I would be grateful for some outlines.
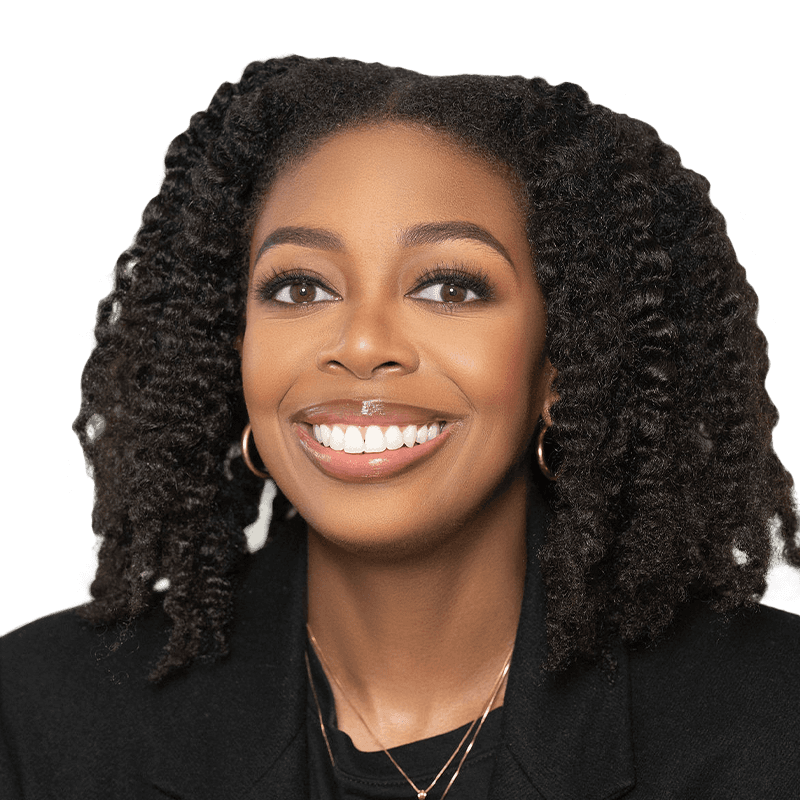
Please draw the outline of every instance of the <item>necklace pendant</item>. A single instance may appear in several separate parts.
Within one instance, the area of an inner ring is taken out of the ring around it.
[[[425,791],[419,791],[417,795],[418,800],[426,800],[427,796],[427,792]]]

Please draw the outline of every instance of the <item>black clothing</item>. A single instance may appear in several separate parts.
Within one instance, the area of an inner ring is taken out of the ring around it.
[[[239,596],[230,657],[212,664],[198,664],[155,687],[145,677],[166,640],[167,616],[157,608],[130,626],[120,647],[113,649],[119,631],[93,629],[70,612],[52,615],[0,639],[0,798],[30,798],[143,800],[149,798],[208,800],[307,800],[309,789],[305,612],[306,546],[303,534],[279,536],[251,557]],[[543,620],[543,589],[536,558],[536,533],[544,523],[541,508],[532,507],[525,591],[489,795],[490,799],[595,800],[657,798],[769,800],[797,799],[800,782],[800,617],[765,607],[735,615],[728,623],[697,602],[686,610],[656,647],[614,650],[615,668],[579,665],[557,675],[541,672],[546,644]]]
[[[416,793],[382,751],[362,752],[355,747],[349,736],[336,728],[336,718],[331,690],[324,672],[310,645],[308,651],[316,692],[336,766],[334,770],[320,730],[318,708],[312,692],[308,691],[308,738],[311,796],[316,800],[414,800]],[[447,794],[447,800],[487,800],[496,750],[501,738],[502,708],[497,708],[488,715],[455,781]],[[392,755],[421,789],[427,788],[455,750],[469,728],[468,724],[453,731],[392,749]],[[428,795],[429,800],[436,800],[441,797],[457,767],[464,751],[464,747]]]

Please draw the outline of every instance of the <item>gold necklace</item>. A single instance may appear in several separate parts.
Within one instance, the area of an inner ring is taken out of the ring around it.
[[[509,671],[513,648],[505,659],[504,664],[481,716],[472,722],[453,753],[426,789],[420,789],[402,768],[372,730],[357,708],[347,696],[341,683],[327,661],[308,623],[307,631],[312,644],[328,674],[336,684],[345,700],[355,713],[369,734],[416,793],[418,800],[426,800],[428,794],[453,761],[471,734],[471,738],[451,778],[440,799],[444,799],[457,777],[466,758],[471,750],[478,735],[501,689]],[[335,761],[325,728],[321,708],[312,676],[308,655],[306,651],[305,660],[309,680],[318,713],[321,731],[332,766],[335,768]]]

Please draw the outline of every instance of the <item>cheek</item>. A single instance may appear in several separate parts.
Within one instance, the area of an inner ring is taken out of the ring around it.
[[[245,401],[255,431],[264,423],[259,418],[277,409],[282,399],[305,360],[302,350],[304,339],[292,333],[288,326],[256,324],[247,324],[242,349],[242,377]]]
[[[542,404],[537,391],[540,374],[543,368],[544,328],[529,317],[520,316],[514,320],[504,320],[502,324],[490,324],[483,326],[465,326],[457,335],[437,340],[444,344],[439,354],[438,362],[464,394],[470,404],[493,426],[516,430],[532,431],[535,420],[535,409]],[[527,420],[534,416],[532,425]]]

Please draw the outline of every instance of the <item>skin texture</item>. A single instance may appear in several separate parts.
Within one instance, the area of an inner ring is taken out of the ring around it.
[[[538,420],[552,400],[552,370],[545,354],[546,314],[513,184],[493,166],[422,126],[381,124],[338,133],[276,179],[257,218],[251,242],[251,276],[241,354],[245,396],[256,445],[266,455],[266,468],[309,525],[309,621],[327,658],[353,702],[385,745],[393,746],[449,730],[479,715],[514,639],[521,601],[525,558],[525,453]],[[334,416],[341,400],[409,405],[448,423],[447,436],[427,455],[395,474],[344,480],[321,469],[302,438],[308,408],[324,404]],[[490,289],[488,299],[456,289],[460,302],[442,301],[441,284],[424,286],[424,272],[444,267],[480,275]],[[463,237],[434,242],[409,242],[407,232],[415,226],[450,222],[469,223],[492,235],[496,245]],[[335,685],[338,723],[362,750],[378,748]],[[324,239],[283,241],[266,248],[276,230],[303,228],[326,231]],[[291,269],[310,276],[266,291],[263,283]]]

